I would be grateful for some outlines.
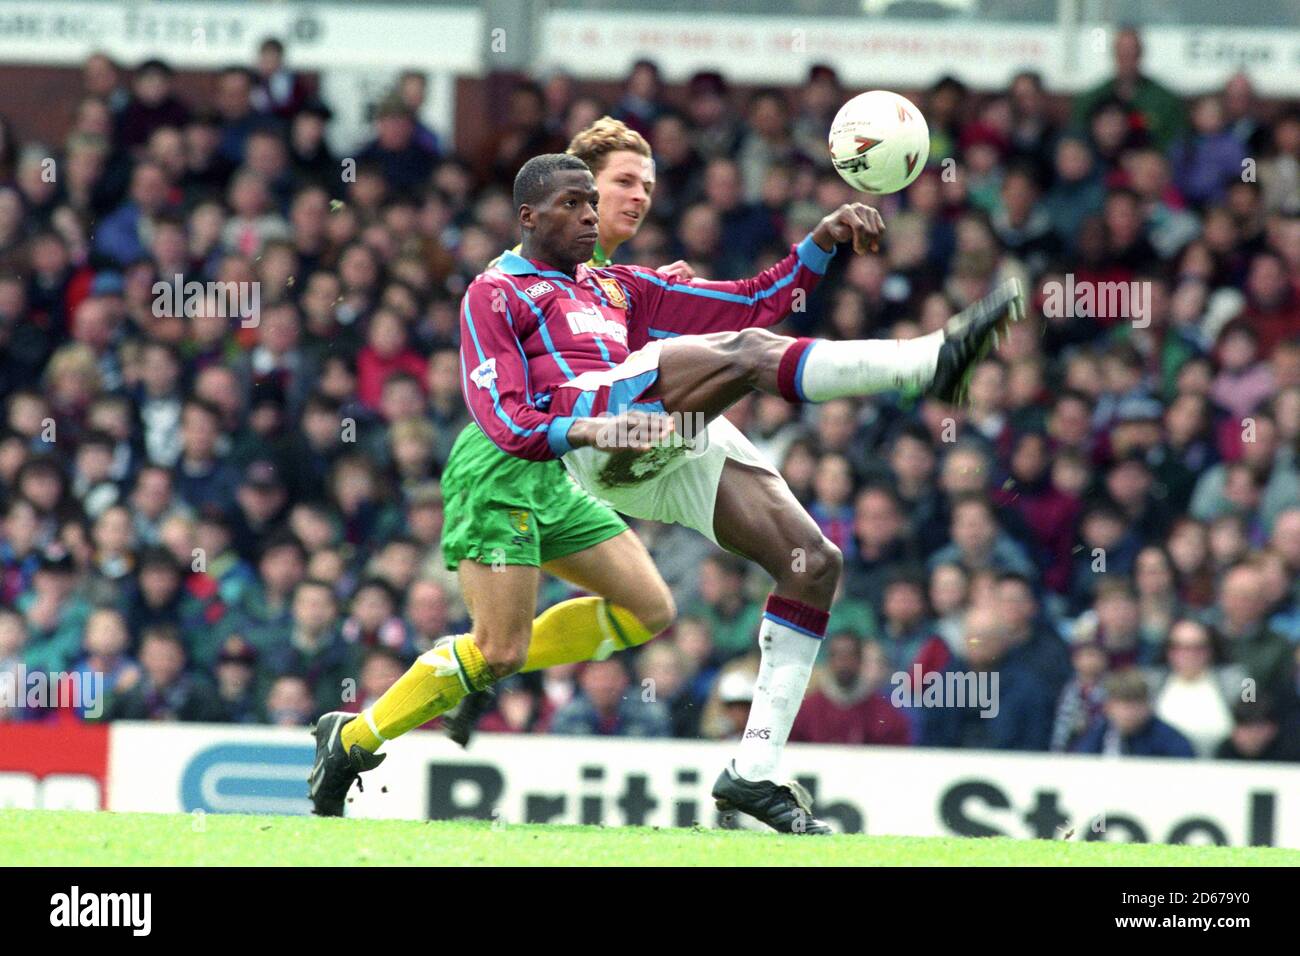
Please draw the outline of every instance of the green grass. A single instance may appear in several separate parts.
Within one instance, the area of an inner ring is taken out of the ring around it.
[[[767,833],[701,830],[530,825],[511,825],[494,829],[490,823],[325,819],[283,816],[144,814],[0,810],[0,866],[263,865],[621,865],[845,865],[1222,866],[1299,866],[1300,851],[1269,848],[1201,847],[991,839],[838,836],[826,838],[790,837]]]

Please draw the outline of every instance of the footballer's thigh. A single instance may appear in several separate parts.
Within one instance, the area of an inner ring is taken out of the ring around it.
[[[658,634],[672,624],[676,613],[674,601],[668,586],[659,573],[643,543],[633,531],[627,530],[589,548],[546,562],[543,570],[629,610],[651,633]]]
[[[470,560],[462,560],[457,567],[463,598],[471,615],[473,640],[495,676],[502,677],[519,670],[526,659],[537,602],[540,573],[538,566],[524,565],[492,565]]]
[[[662,340],[658,357],[657,393],[668,413],[700,413],[708,420],[718,416],[746,394],[755,390],[776,393],[782,358],[795,340],[758,327],[737,331],[684,336]]]
[[[715,538],[720,545],[759,564],[775,579],[777,594],[826,610],[830,608],[842,567],[842,556],[838,548],[829,540],[795,497],[782,476],[767,469],[729,458],[724,465],[717,487],[713,518]]]

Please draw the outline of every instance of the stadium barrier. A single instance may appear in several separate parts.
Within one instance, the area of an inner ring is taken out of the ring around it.
[[[786,770],[813,791],[820,814],[845,831],[921,836],[964,835],[1300,847],[1300,766],[839,746],[793,745],[787,750]],[[711,827],[717,823],[708,790],[733,749],[730,743],[480,734],[469,751],[460,750],[438,733],[416,732],[392,747],[388,761],[365,777],[365,792],[354,791],[348,814],[375,818],[479,818],[500,826],[529,822]],[[116,811],[308,813],[304,784],[314,749],[305,729],[117,722],[110,726],[0,725],[0,806],[103,808]]]
[[[976,88],[1001,89],[1019,69],[1036,69],[1055,90],[1082,90],[1110,76],[1113,25],[1081,24],[1065,29],[1056,17],[942,19],[855,16],[761,15],[738,5],[735,13],[693,15],[687,23],[666,21],[663,11],[636,9],[590,11],[537,3],[534,17],[503,27],[489,24],[480,5],[470,2],[427,5],[399,2],[285,2],[270,4],[215,4],[176,0],[164,4],[96,3],[81,0],[7,0],[0,9],[0,62],[79,65],[93,50],[103,50],[127,63],[161,55],[188,69],[221,67],[248,57],[259,38],[275,34],[288,44],[294,69],[380,69],[418,65],[426,70],[480,76],[496,68],[521,65],[512,60],[518,50],[534,49],[533,70],[562,69],[584,78],[624,77],[637,58],[654,58],[668,78],[681,81],[697,70],[724,68],[733,83],[801,83],[812,63],[833,62],[851,86],[890,82],[891,88],[926,87],[941,75],[952,72]],[[1144,71],[1188,95],[1219,85],[1233,71],[1245,68],[1265,95],[1284,96],[1300,93],[1300,33],[1245,16],[1242,25],[1154,24],[1144,27]]]

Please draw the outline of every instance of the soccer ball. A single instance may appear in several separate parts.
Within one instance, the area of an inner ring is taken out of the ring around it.
[[[928,126],[920,111],[905,97],[889,91],[875,90],[855,96],[843,105],[833,120],[828,137],[833,167],[854,189],[875,194],[896,193],[913,182],[925,166],[929,150]]]

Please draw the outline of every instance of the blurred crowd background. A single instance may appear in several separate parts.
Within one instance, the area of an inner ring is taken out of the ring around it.
[[[325,143],[332,110],[269,40],[253,62],[221,71],[210,102],[180,97],[170,63],[124,65],[93,55],[59,142],[21,142],[0,115],[0,669],[103,673],[109,695],[103,719],[305,723],[326,709],[365,707],[438,637],[468,628],[454,574],[442,565],[440,471],[466,415],[459,387],[457,301],[470,280],[518,237],[508,190],[518,165],[609,113],[643,133],[655,149],[657,180],[650,219],[616,259],[655,267],[683,257],[701,277],[740,278],[765,269],[839,203],[859,200],[829,167],[824,135],[847,97],[832,65],[816,66],[799,88],[734,90],[721,72],[666,86],[653,62],[637,63],[616,98],[600,99],[562,72],[519,81],[499,105],[501,127],[476,155],[454,155],[418,118],[427,78],[411,71],[373,108],[373,138],[338,156]],[[1246,74],[1188,101],[1143,72],[1140,35],[1118,32],[1111,80],[1075,98],[1055,94],[1027,72],[1002,91],[974,93],[952,77],[912,92],[932,131],[929,167],[902,195],[878,199],[889,230],[880,256],[838,255],[808,309],[781,328],[835,339],[923,335],[1008,275],[1034,291],[1030,317],[975,375],[968,410],[892,395],[804,407],[752,396],[729,415],[774,462],[847,561],[844,583],[795,741],[1281,760],[1300,758],[1300,107],[1257,97]],[[632,655],[505,680],[482,728],[500,732],[734,738],[745,726],[766,576],[687,530],[637,523],[682,610],[674,629]],[[189,314],[154,291],[176,277],[258,285],[258,322],[203,304]],[[908,706],[930,680],[965,674],[998,675],[996,708]],[[1101,282],[1138,283],[1148,305],[1140,316],[1053,307],[1053,294]],[[0,711],[0,720],[71,719],[22,705]],[[542,606],[570,595],[548,580]]]

